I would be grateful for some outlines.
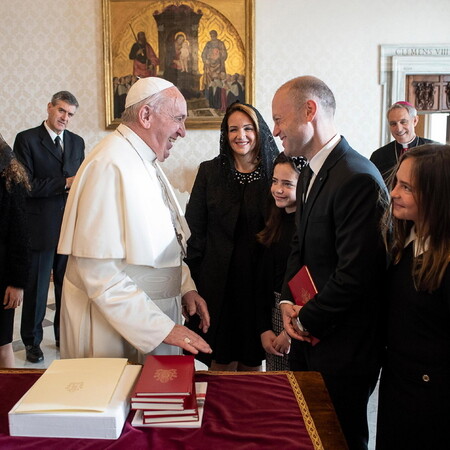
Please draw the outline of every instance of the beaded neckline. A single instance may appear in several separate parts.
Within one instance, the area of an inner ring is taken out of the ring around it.
[[[237,182],[242,185],[250,183],[261,179],[261,165],[260,165],[252,172],[248,173],[244,173],[237,171],[239,170],[234,169],[234,177]]]

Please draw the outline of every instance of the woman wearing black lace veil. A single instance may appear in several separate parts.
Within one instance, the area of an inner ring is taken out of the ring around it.
[[[200,165],[186,212],[186,217],[191,231],[186,258],[199,293],[207,302],[211,318],[211,326],[204,337],[213,349],[213,355],[203,355],[199,358],[214,370],[259,370],[264,356],[257,325],[258,300],[255,294],[255,277],[260,248],[256,245],[256,235],[264,226],[264,211],[273,168],[273,160],[279,153],[271,132],[261,115],[253,106],[241,103],[233,103],[227,110],[221,125],[220,154],[215,158]],[[192,317],[187,325],[198,333],[198,322]]]

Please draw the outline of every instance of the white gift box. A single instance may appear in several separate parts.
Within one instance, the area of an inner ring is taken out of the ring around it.
[[[32,412],[20,413],[16,411],[25,395],[11,410],[8,414],[10,432],[11,436],[46,437],[67,438],[118,439],[122,431],[126,419],[130,410],[130,399],[135,382],[141,370],[141,366],[129,365],[125,367],[107,408],[103,412],[85,411],[79,412],[75,411],[41,412],[32,413]]]

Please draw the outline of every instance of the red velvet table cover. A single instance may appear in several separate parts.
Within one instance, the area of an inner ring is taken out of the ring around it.
[[[129,450],[146,449],[198,449],[219,450],[272,449],[319,450],[323,447],[305,401],[295,378],[291,372],[267,373],[227,373],[197,372],[195,381],[207,381],[208,385],[202,428],[198,429],[166,428],[133,428],[130,423],[135,411],[130,412],[119,440],[75,439],[21,437],[10,437],[7,413],[20,398],[32,385],[41,374],[37,373],[0,373],[0,449],[96,449],[125,449]]]

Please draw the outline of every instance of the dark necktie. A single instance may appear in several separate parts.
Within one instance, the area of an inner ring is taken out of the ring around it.
[[[306,200],[309,186],[313,173],[312,169],[310,168],[309,164],[302,169],[301,173],[302,181],[301,179],[302,185],[302,195],[301,199],[303,204],[306,203]]]
[[[298,209],[301,217],[304,207],[306,200],[308,189],[313,172],[309,166],[310,165],[306,165],[306,166],[302,168],[300,176],[300,187],[297,198],[301,200],[298,204]]]
[[[55,139],[55,145],[61,155],[62,156],[64,152],[63,149],[61,142],[61,140],[60,136],[57,136]]]

